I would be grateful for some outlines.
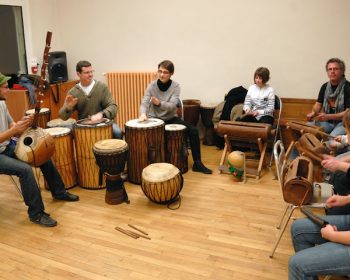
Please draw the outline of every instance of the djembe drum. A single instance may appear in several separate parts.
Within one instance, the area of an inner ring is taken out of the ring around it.
[[[151,201],[162,204],[171,202],[177,199],[182,189],[183,185],[183,178],[180,172],[180,170],[173,165],[168,163],[156,163],[150,165],[143,169],[142,174],[142,182],[141,187],[144,193]]]
[[[105,202],[109,204],[119,204],[123,202],[128,202],[128,196],[124,187],[123,180],[121,177],[121,173],[124,171],[125,165],[127,159],[128,145],[124,140],[114,139],[109,139],[105,140],[101,140],[95,143],[93,147],[93,152],[96,159],[96,162],[100,169],[100,182],[102,182],[102,175],[104,174],[106,177],[106,187]]]
[[[311,200],[313,196],[313,165],[312,161],[308,158],[303,156],[300,156],[292,161],[285,175],[284,183],[282,191],[285,201],[294,205],[301,205],[308,204]]]
[[[54,127],[52,128],[47,128],[46,130],[54,139],[55,147],[55,151],[51,158],[55,165],[64,183],[66,189],[69,189],[77,185],[77,175],[74,156],[74,150],[71,129],[63,127]],[[45,185],[47,188],[48,189],[47,185]]]
[[[95,122],[88,119],[83,119],[78,121],[77,121],[74,127],[74,135],[76,152],[76,156],[78,175],[79,184],[82,188],[93,189],[100,189],[104,188],[103,183],[99,182],[99,169],[96,162],[93,152],[93,146],[97,141],[105,139],[112,139],[112,121],[108,119],[102,119],[101,121]]]
[[[190,123],[195,126],[197,125],[199,118],[200,111],[200,107],[201,101],[196,99],[187,99],[182,101],[183,103],[183,107],[184,113],[183,111],[184,116],[184,120]]]
[[[245,165],[245,155],[243,152],[239,151],[233,151],[228,155],[227,159],[229,166],[229,171],[233,176],[234,180],[237,181],[237,182],[242,180],[242,177],[244,173]]]
[[[39,127],[43,128],[47,128],[47,123],[49,122],[51,113],[49,108],[41,108],[39,112],[38,118],[38,122],[37,123]],[[30,109],[25,112],[25,115],[30,115],[35,113],[35,109]]]
[[[182,174],[188,172],[188,153],[186,143],[187,136],[186,135],[186,126],[179,124],[166,124],[165,127],[165,161],[174,165],[179,169]]]
[[[205,128],[205,133],[203,143],[205,145],[211,146],[214,145],[214,125],[212,120],[215,109],[217,105],[207,104],[200,104],[200,114],[202,122]]]
[[[128,168],[128,180],[133,183],[137,184],[141,184],[141,178],[142,170],[151,163],[164,162],[164,121],[151,118],[140,123],[136,118],[125,123],[125,139],[129,146],[129,150],[127,164]]]

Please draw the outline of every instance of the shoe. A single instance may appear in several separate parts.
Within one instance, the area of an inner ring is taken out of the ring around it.
[[[69,201],[77,201],[79,200],[79,196],[72,194],[67,191],[66,192],[60,195],[54,197],[54,199],[58,200]]]
[[[201,172],[205,174],[212,174],[212,170],[211,170],[204,166],[202,162],[200,161],[193,163],[192,171],[197,172]]]
[[[30,221],[37,224],[47,227],[53,227],[57,225],[57,221],[51,218],[49,214],[48,214],[43,211],[41,212],[40,212],[33,217],[30,217]]]

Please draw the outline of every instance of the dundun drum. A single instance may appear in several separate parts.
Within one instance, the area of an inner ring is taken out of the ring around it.
[[[66,189],[72,188],[77,185],[77,176],[74,155],[74,151],[72,137],[70,128],[59,127],[50,128],[46,129],[49,134],[54,137],[55,147],[55,151],[51,159],[52,159],[65,185]]]
[[[200,111],[200,107],[201,101],[196,99],[185,99],[187,100],[183,100],[183,107],[184,113],[183,111],[184,119],[184,120],[194,125],[195,126],[197,125],[199,118]]]
[[[152,201],[158,203],[166,203],[170,202],[178,197],[182,189],[183,185],[183,178],[178,168],[171,164],[167,163],[156,163],[150,165],[143,169],[142,174],[142,182],[141,187],[145,195]]]
[[[188,153],[186,145],[186,138],[187,140],[186,131],[186,126],[179,124],[166,124],[165,127],[165,161],[174,165],[179,169],[181,173],[186,173],[188,170]]]
[[[49,108],[41,108],[39,112],[38,118],[38,122],[37,122],[39,127],[43,128],[47,128],[47,124],[50,120],[50,117],[51,113]],[[35,109],[30,109],[25,112],[25,115],[30,115],[35,113]]]
[[[78,175],[78,180],[79,184],[82,188],[93,189],[99,189],[104,188],[103,184],[99,184],[99,167],[97,166],[95,158],[93,152],[93,147],[96,142],[100,140],[112,138],[112,121],[108,119],[104,119],[99,122],[94,122],[87,119],[83,119],[76,122],[74,130],[74,136],[76,152],[76,156]]]
[[[163,121],[159,119],[153,119],[151,118],[143,122],[139,122],[136,118],[125,123],[125,139],[129,146],[129,150],[127,163],[128,167],[128,180],[133,183],[137,184],[141,184],[141,178],[142,170],[151,163],[164,162],[164,127],[165,125]]]

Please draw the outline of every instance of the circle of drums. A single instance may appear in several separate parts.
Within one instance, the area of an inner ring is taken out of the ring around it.
[[[140,185],[145,195],[152,201],[158,203],[168,203],[177,199],[184,184],[182,174],[188,171],[188,153],[186,143],[186,126],[174,124],[167,125],[160,119],[149,119],[141,123],[136,119],[128,121],[125,125],[125,140],[112,139],[112,121],[107,119],[97,122],[86,119],[79,120],[69,119],[65,121],[58,119],[50,120],[50,109],[42,108],[39,113],[38,120],[38,126],[42,127],[54,138],[55,150],[52,159],[67,189],[71,188],[77,185],[86,189],[106,189],[106,203],[117,204],[128,200],[123,184],[125,177],[125,167],[127,163],[127,180],[132,183]],[[124,193],[107,197],[107,193],[122,192]],[[32,110],[28,110],[25,114],[32,114]]]

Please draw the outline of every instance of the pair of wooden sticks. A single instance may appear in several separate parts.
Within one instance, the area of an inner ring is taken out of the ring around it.
[[[122,233],[131,237],[135,239],[139,238],[140,237],[146,239],[151,240],[151,239],[146,232],[130,224],[128,224],[128,226],[139,232],[135,232],[130,230],[124,229],[120,227],[115,227],[115,229]]]

